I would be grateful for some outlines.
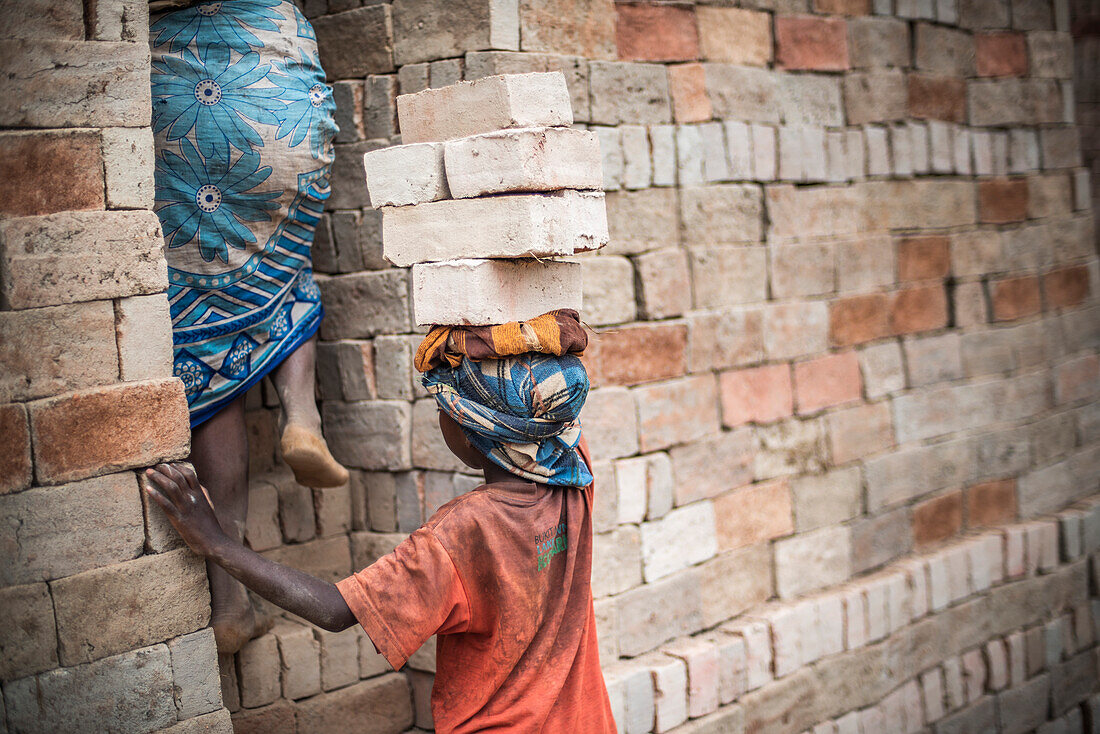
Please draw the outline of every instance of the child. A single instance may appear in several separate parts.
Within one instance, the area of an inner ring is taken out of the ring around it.
[[[267,599],[325,629],[337,632],[359,621],[381,654],[398,670],[432,634],[438,634],[437,671],[431,700],[436,731],[441,733],[492,730],[515,732],[607,733],[616,731],[599,663],[591,590],[593,484],[577,418],[588,392],[587,374],[576,355],[527,354],[475,361],[465,354],[450,354],[429,370],[423,380],[440,407],[439,424],[448,448],[466,464],[483,472],[486,484],[447,503],[390,554],[335,585],[266,559],[224,534],[193,471],[184,464],[160,465],[148,471],[147,491],[159,503],[188,545]]]

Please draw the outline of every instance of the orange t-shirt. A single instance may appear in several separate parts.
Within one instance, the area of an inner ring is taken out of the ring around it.
[[[388,555],[336,585],[378,650],[396,670],[433,634],[437,634],[437,674],[432,693],[433,722],[438,733],[488,731],[612,734],[616,730],[599,662],[591,589],[593,489],[555,488],[519,481],[484,485],[451,501]]]

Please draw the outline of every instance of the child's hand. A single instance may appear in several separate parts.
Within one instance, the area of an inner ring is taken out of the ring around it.
[[[200,485],[192,467],[185,463],[158,464],[158,466],[144,470],[142,483],[146,493],[162,507],[171,523],[190,548],[197,553],[206,556],[210,555],[219,542],[228,539],[217,520],[205,489]]]

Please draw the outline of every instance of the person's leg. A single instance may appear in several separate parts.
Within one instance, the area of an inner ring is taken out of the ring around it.
[[[207,489],[217,517],[224,531],[237,540],[243,539],[248,501],[248,442],[244,416],[244,398],[240,397],[192,431],[192,449],[190,459],[200,480]],[[246,589],[218,565],[208,562],[207,567],[211,593],[212,611],[211,623],[219,652],[223,654],[236,652],[253,636],[257,623]]]
[[[325,487],[340,486],[348,481],[348,471],[331,456],[321,430],[321,420],[314,395],[316,344],[316,335],[300,346],[272,371],[271,377],[282,403],[285,421],[280,443],[283,458],[293,471],[298,482],[309,487]]]

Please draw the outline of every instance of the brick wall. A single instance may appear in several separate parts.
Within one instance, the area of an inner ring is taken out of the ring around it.
[[[187,407],[181,382],[173,378],[163,242],[153,204],[153,141],[150,127],[148,19],[146,0],[30,0],[0,5],[0,95],[6,100],[0,113],[0,546],[4,559],[0,573],[0,606],[6,618],[0,630],[0,731],[231,732],[229,713],[222,705],[203,562],[181,546],[162,517],[144,506],[133,468],[188,454]]]
[[[407,272],[382,261],[379,222],[361,180],[360,153],[399,142],[394,95],[506,71],[562,70],[570,86],[576,120],[601,135],[612,245],[585,259],[586,320],[598,333],[586,358],[594,385],[583,420],[597,461],[596,609],[610,693],[622,730],[704,732],[1045,731],[1100,721],[1095,689],[1100,468],[1100,284],[1089,182],[1091,79],[1087,40],[1074,48],[1066,0],[761,0],[738,3],[613,3],[609,0],[306,1],[335,90],[340,124],[332,197],[313,252],[326,307],[317,377],[327,433],[335,454],[354,471],[349,487],[315,491],[296,485],[277,461],[277,398],[266,384],[249,394],[252,479],[247,540],[258,551],[334,580],[384,554],[448,499],[478,484],[446,451],[410,360],[419,336],[411,321]],[[400,673],[391,673],[357,629],[332,636],[289,618],[222,664],[218,699],[202,572],[156,514],[143,512],[130,468],[187,451],[181,394],[166,365],[163,264],[151,204],[144,2],[43,3],[33,25],[3,18],[6,98],[24,100],[0,113],[2,294],[0,382],[4,546],[16,560],[5,582],[19,621],[0,640],[7,729],[52,728],[61,715],[145,732],[206,711],[178,732],[225,725],[222,699],[237,732],[430,729],[431,643]],[[166,405],[179,416],[150,438],[152,405]]]

